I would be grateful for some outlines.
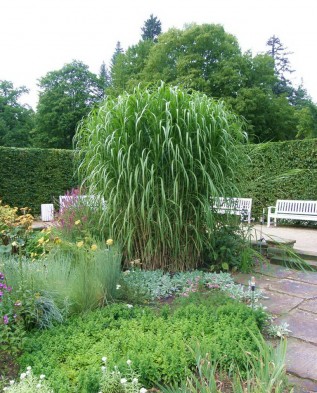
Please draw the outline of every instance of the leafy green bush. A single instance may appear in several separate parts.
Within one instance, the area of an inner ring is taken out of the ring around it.
[[[205,265],[217,271],[224,270],[240,271],[245,273],[249,272],[254,264],[255,257],[257,253],[251,245],[251,242],[244,230],[235,222],[230,219],[227,223],[219,223],[214,233],[211,250],[206,250],[205,261],[204,260]]]
[[[252,215],[258,220],[262,215],[262,209],[275,204],[276,199],[301,199],[314,200],[317,192],[316,170],[317,166],[317,139],[306,139],[296,141],[272,142],[244,147],[251,160],[249,164],[245,166],[242,178],[240,178],[240,187],[243,196],[253,198]],[[66,191],[79,184],[76,173],[77,167],[73,160],[73,151],[67,150],[41,149],[25,149],[0,147],[0,169],[1,175],[0,182],[1,198],[7,205],[20,207],[29,206],[34,214],[39,214],[41,203],[52,203],[60,195],[64,195]]]
[[[32,231],[33,216],[27,212],[30,210],[26,207],[19,209],[16,207],[13,208],[8,205],[3,205],[0,199],[0,254],[9,254],[20,253],[26,244],[29,236]]]
[[[200,341],[223,360],[223,366],[229,368],[232,361],[245,371],[244,351],[255,352],[257,349],[249,334],[251,330],[256,337],[260,335],[253,310],[242,304],[235,303],[226,305],[215,308],[199,302],[178,307],[173,311],[167,307],[160,311],[156,311],[147,307],[135,307],[125,304],[112,305],[80,317],[73,318],[66,324],[44,332],[37,332],[28,336],[20,362],[23,368],[26,364],[31,364],[36,372],[42,370],[52,382],[54,388],[61,393],[78,391],[93,393],[99,390],[88,390],[87,386],[93,386],[102,356],[106,355],[109,367],[118,366],[124,376],[127,371],[126,359],[131,359],[136,373],[140,375],[140,382],[147,386],[154,385],[158,382],[164,383],[179,382],[186,377],[196,362],[189,348]],[[80,377],[80,371],[88,370],[85,375]]]

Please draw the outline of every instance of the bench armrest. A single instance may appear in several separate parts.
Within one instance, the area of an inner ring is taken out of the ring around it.
[[[275,211],[276,207],[277,206],[269,206],[268,209],[268,213],[272,213],[273,208]]]

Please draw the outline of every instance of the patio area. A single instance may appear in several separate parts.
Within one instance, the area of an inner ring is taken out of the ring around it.
[[[268,228],[264,225],[262,226],[257,224],[252,228],[251,235],[253,240],[258,240],[262,238],[266,240],[271,239],[291,240],[295,240],[294,249],[300,251],[317,254],[317,228],[290,227],[284,226],[272,226]]]

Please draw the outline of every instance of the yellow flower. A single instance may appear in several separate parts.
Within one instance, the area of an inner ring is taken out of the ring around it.
[[[38,241],[39,244],[43,244],[45,240],[44,237],[41,237]]]
[[[98,246],[96,244],[92,244],[91,246],[91,250],[93,251],[97,250]]]
[[[58,237],[57,236],[54,240],[55,245],[56,244],[60,244],[61,243],[61,239]]]
[[[76,243],[77,247],[79,247],[79,248],[83,246],[84,242],[82,241],[80,241]]]
[[[113,239],[109,239],[106,241],[106,245],[110,246],[113,245]]]
[[[81,221],[80,220],[76,220],[75,223],[75,225],[79,225]]]

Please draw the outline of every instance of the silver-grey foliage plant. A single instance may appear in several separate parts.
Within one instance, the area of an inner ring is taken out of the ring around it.
[[[106,205],[100,223],[109,228],[114,239],[121,242],[127,260],[139,258],[145,267],[150,269],[159,268],[171,270],[178,270],[195,267],[201,261],[203,250],[210,245],[210,241],[215,225],[214,213],[210,207],[212,198],[220,196],[234,196],[238,194],[236,180],[245,158],[241,145],[245,140],[240,121],[235,115],[226,109],[225,105],[197,92],[189,92],[162,83],[157,87],[144,89],[137,87],[132,94],[125,93],[117,98],[108,97],[100,107],[92,112],[80,125],[75,136],[76,151],[79,162],[79,174],[83,184],[89,193],[105,199]]]

